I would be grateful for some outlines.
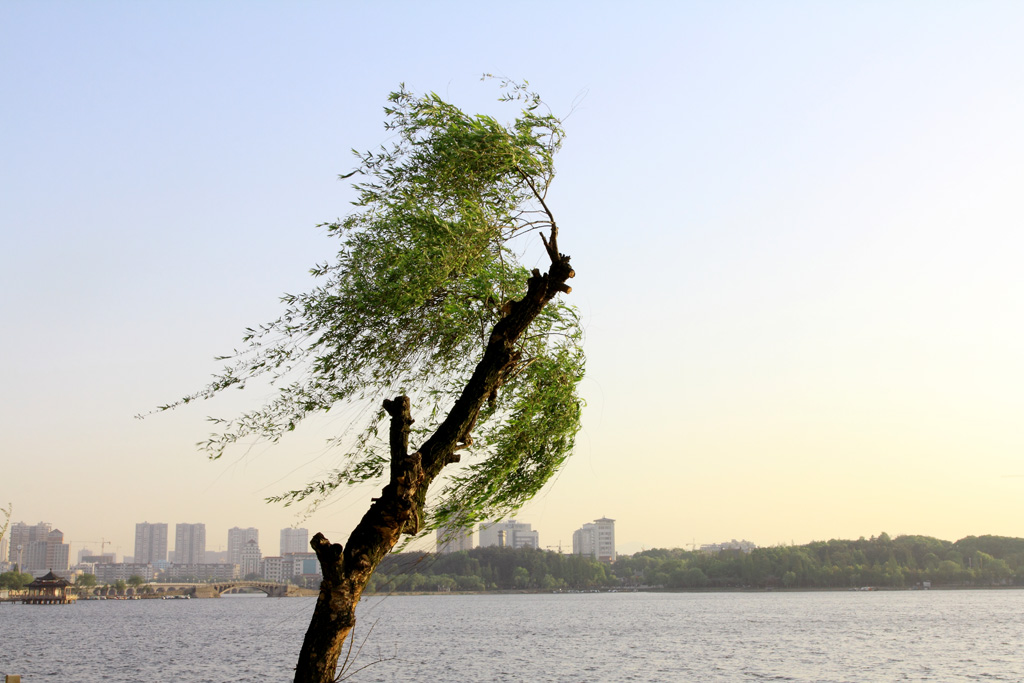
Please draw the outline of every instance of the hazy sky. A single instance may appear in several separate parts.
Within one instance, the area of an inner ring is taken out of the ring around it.
[[[351,148],[370,149],[386,141],[381,108],[398,84],[443,95],[472,111],[502,112],[483,71],[531,81],[569,130],[550,201],[578,275],[570,298],[582,309],[587,330],[586,411],[576,453],[559,476],[517,517],[539,529],[542,544],[571,546],[572,531],[599,516],[615,518],[619,552],[746,538],[760,544],[917,532],[951,540],[972,534],[1024,535],[1024,203],[1024,6],[1019,3],[866,2],[252,3],[10,2],[0,3],[0,281],[3,333],[0,337],[0,503],[13,502],[15,520],[54,523],[74,545],[131,554],[135,522],[206,522],[208,550],[224,549],[229,526],[258,526],[264,553],[276,553],[279,528],[298,524],[343,542],[375,491],[352,491],[305,519],[261,500],[315,478],[339,460],[324,444],[352,411],[333,412],[274,448],[256,443],[212,464],[193,446],[210,431],[204,419],[260,400],[244,393],[139,421],[132,416],[200,388],[249,326],[275,317],[279,295],[309,286],[308,267],[333,256],[334,246],[317,224],[346,214],[352,192],[337,176],[352,169]]]

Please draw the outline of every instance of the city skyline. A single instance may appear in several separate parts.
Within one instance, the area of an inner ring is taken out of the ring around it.
[[[631,554],[637,550],[621,551],[616,546],[614,525],[616,520],[605,517],[586,522],[571,535],[568,542],[559,540],[553,544],[542,544],[539,539],[540,529],[532,529],[532,524],[514,517],[498,522],[477,524],[472,528],[450,536],[448,529],[439,529],[425,537],[427,543],[418,544],[415,549],[438,552],[450,552],[491,545],[510,545],[517,548],[526,546],[563,553],[583,553],[605,561],[613,561],[618,554]],[[281,556],[287,553],[308,553],[309,529],[301,527],[286,527],[279,530],[278,553],[271,553],[259,543],[259,528],[236,526],[225,530],[226,544],[207,547],[206,554],[224,555],[221,561],[233,564],[242,564],[241,552],[248,540],[254,541],[260,558]],[[122,552],[109,553],[119,562],[130,561],[135,564],[148,564],[145,559],[140,560],[138,550],[141,538],[146,547],[152,545],[154,555],[158,557],[162,548],[166,564],[191,564],[176,562],[177,549],[166,544],[169,523],[135,523],[135,555]],[[685,548],[709,551],[730,548],[748,550],[759,545],[746,540],[738,541],[733,537],[730,541],[692,542],[673,545],[653,545],[649,548]],[[80,557],[85,553],[101,554],[88,542],[62,536],[64,544],[78,549],[68,555]],[[5,551],[0,557],[0,562],[8,559],[9,533],[0,542]],[[21,519],[11,525],[52,528],[52,522],[41,522],[36,525],[28,525]],[[196,524],[176,523],[174,527],[206,527],[205,522]],[[602,531],[609,540],[599,543],[597,538]],[[581,532],[592,534],[592,538],[582,539]],[[213,539],[220,538],[215,532]]]
[[[273,555],[260,545],[259,529],[255,527],[233,527],[226,530],[226,545],[206,548],[206,523],[175,523],[174,547],[168,545],[168,523],[137,522],[135,526],[133,554],[119,552],[107,553],[105,543],[99,552],[86,541],[77,541],[58,532],[64,545],[78,547],[67,555],[78,557],[79,564],[83,555],[99,556],[106,553],[118,561],[158,566],[166,564],[203,564],[207,561],[197,561],[199,554],[223,556],[223,561],[230,564],[243,564],[246,547],[251,543],[254,550],[249,553],[250,562]],[[439,529],[429,536],[437,552],[448,552],[489,545],[506,545],[517,548],[528,547],[565,552],[576,552],[575,532],[573,541],[567,544],[545,545],[540,544],[539,529],[532,529],[532,524],[515,518],[509,518],[499,522],[479,524],[448,537],[446,529]],[[308,546],[309,530],[302,527],[287,527],[279,530],[278,555],[313,552]],[[38,528],[49,534],[53,524],[45,521],[31,526],[20,520],[12,523],[12,527],[33,531],[38,535]],[[614,543],[614,520],[603,518],[594,522],[610,522],[610,538],[612,552],[599,557],[606,560],[615,556]],[[0,547],[7,549],[10,539],[10,533],[0,540]],[[178,547],[179,541],[185,556],[181,562]],[[0,561],[6,561],[10,552],[4,552]],[[583,523],[584,528],[595,526],[590,523]],[[453,546],[442,551],[441,546]],[[219,538],[219,534],[214,533],[212,538]]]
[[[566,2],[544,7],[544,22],[558,27],[558,48],[540,28],[503,42],[478,26],[511,26],[500,6],[480,6],[471,14],[408,3],[398,18],[384,5],[340,3],[174,6],[155,3],[5,3],[0,10],[0,85],[7,105],[0,110],[0,201],[4,230],[0,277],[9,332],[1,337],[4,446],[0,505],[13,504],[15,520],[54,520],[73,547],[132,553],[135,522],[206,523],[208,550],[223,545],[222,530],[245,525],[268,532],[299,525],[342,545],[383,484],[355,487],[316,506],[268,504],[265,500],[329,479],[342,467],[353,420],[374,415],[380,405],[335,405],[271,444],[243,438],[215,462],[195,447],[217,427],[206,418],[229,419],[281,388],[257,384],[163,413],[158,408],[202,388],[251,329],[282,314],[280,296],[318,286],[309,269],[333,258],[339,244],[319,225],[345,217],[357,193],[341,176],[356,168],[350,152],[390,145],[382,108],[399,84],[507,122],[518,105],[497,103],[499,84],[481,73],[529,81],[567,128],[547,200],[576,273],[567,301],[579,307],[587,357],[582,424],[573,455],[543,491],[517,514],[541,530],[542,545],[568,546],[583,520],[615,517],[618,552],[746,539],[762,546],[877,535],[921,534],[951,540],[979,534],[1022,536],[1024,342],[1020,184],[1024,181],[1024,93],[1019,89],[1024,5],[797,3],[663,3],[606,5]],[[529,267],[542,265],[543,247],[533,232],[517,245]],[[364,68],[352,69],[352,55],[371,55]],[[458,466],[478,461],[471,447]]]
[[[220,554],[224,552],[226,561],[231,562],[231,543],[233,532],[240,532],[241,544],[251,539],[259,543],[259,532],[255,527],[241,528],[235,527],[225,530],[226,543],[207,548],[207,525],[203,523],[175,523],[175,545],[168,547],[168,522],[135,522],[134,544],[130,545],[132,553],[121,551],[121,544],[114,546],[111,540],[102,541],[98,544],[94,541],[83,541],[72,538],[55,528],[52,522],[46,521],[30,524],[21,519],[12,518],[7,534],[0,541],[0,562],[8,561],[15,551],[19,542],[25,544],[36,541],[46,542],[46,537],[56,531],[60,537],[59,543],[68,546],[68,566],[73,565],[71,557],[78,559],[84,554],[102,555],[107,554],[114,555],[119,563],[129,558],[136,564],[150,564],[157,565],[161,563],[196,564],[202,546],[202,553]],[[287,527],[279,530],[281,539],[292,538],[291,546],[278,545],[276,556],[288,553],[308,553],[313,551],[306,543],[300,548],[293,540],[304,537],[308,539],[309,531],[304,528]],[[178,538],[182,541],[181,549],[186,555],[185,562],[178,562]],[[108,543],[117,550],[111,553],[107,548]],[[261,547],[263,555],[275,555],[267,552]],[[213,538],[219,538],[220,534],[214,533]],[[16,542],[11,543],[12,536]]]

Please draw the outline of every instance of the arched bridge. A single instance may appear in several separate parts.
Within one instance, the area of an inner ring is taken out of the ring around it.
[[[238,592],[250,592],[254,590],[265,593],[268,597],[283,597],[293,594],[297,594],[298,587],[288,584],[282,584],[268,581],[232,580],[227,580],[210,583],[163,583],[151,584],[157,593],[170,592],[190,594],[196,597],[219,597],[224,594]]]
[[[253,589],[263,592],[270,597],[283,597],[287,595],[290,587],[288,584],[282,584],[266,581],[238,581],[228,581],[209,584],[205,585],[213,589],[217,596],[228,593],[239,592],[252,592]],[[197,594],[199,590],[199,586],[197,584]]]

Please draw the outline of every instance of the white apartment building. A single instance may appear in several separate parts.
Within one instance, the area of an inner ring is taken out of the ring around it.
[[[206,547],[205,524],[201,523],[192,524],[180,523],[176,525],[174,560],[175,564],[205,564],[205,551]]]
[[[300,553],[305,553],[310,551],[308,529],[302,528],[288,528],[280,530],[280,547],[279,552],[282,556],[287,554]]]
[[[255,540],[249,540],[241,552],[239,565],[240,569],[240,576],[243,578],[251,574],[259,575],[261,571],[261,551],[258,544]]]
[[[603,562],[614,562],[616,556],[615,551],[614,520],[607,518],[596,519],[593,523],[587,523],[573,534],[573,553],[588,556]]]
[[[228,530],[227,559],[227,563],[232,564],[241,564],[241,554],[247,543],[251,540],[259,544],[259,532],[257,528],[252,527],[246,528],[234,527]]]
[[[538,531],[533,531],[530,524],[519,522],[513,519],[486,525],[480,525],[479,534],[479,547],[499,546],[504,547],[521,548],[530,547],[540,549]]]

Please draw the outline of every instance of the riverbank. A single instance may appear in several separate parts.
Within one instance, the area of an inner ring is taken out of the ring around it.
[[[550,595],[639,593],[672,595],[673,594],[696,594],[737,593],[758,594],[781,593],[830,593],[853,592],[889,592],[893,593],[942,591],[1006,591],[1023,590],[1024,586],[1010,585],[1006,586],[935,586],[927,588],[911,587],[839,587],[775,588],[737,587],[676,589],[651,587],[583,590],[541,590],[521,589],[482,591],[399,591],[365,592],[365,597],[410,596],[500,595]],[[312,591],[313,595],[317,595],[318,591]]]

